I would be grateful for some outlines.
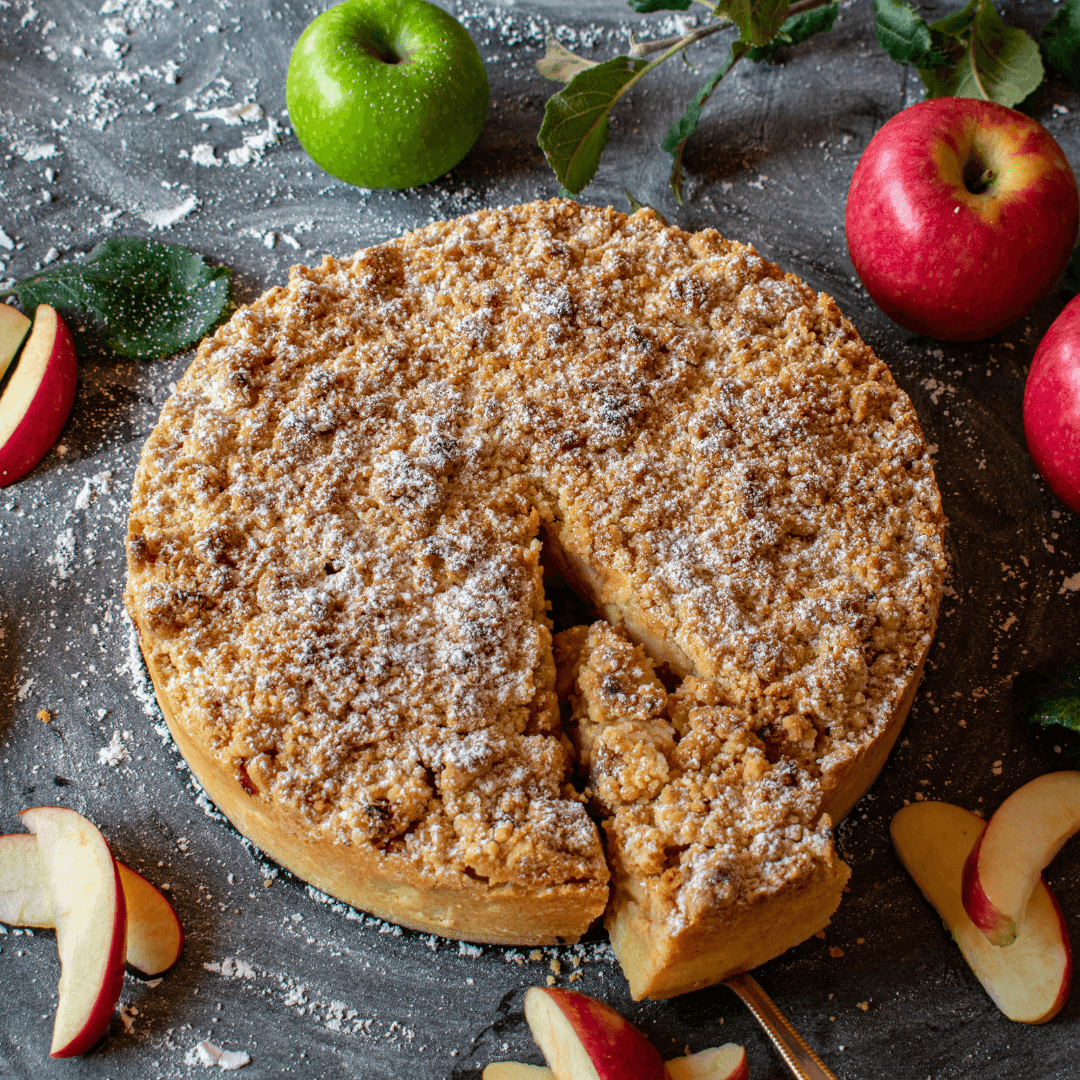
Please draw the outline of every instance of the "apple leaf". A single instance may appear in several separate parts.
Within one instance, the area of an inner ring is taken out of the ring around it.
[[[678,121],[671,125],[661,144],[661,148],[674,157],[670,178],[671,190],[677,202],[682,204],[682,159],[686,141],[693,134],[700,120],[702,108],[716,87],[738,59],[750,49],[744,41],[737,41],[732,44],[729,55],[723,64],[695,95]]]
[[[763,46],[752,47],[747,53],[748,58],[756,62],[774,60],[777,50],[781,47],[790,47],[801,43],[817,33],[829,31],[834,23],[838,13],[838,0],[824,6],[790,16],[784,20],[772,41]]]
[[[552,34],[548,36],[544,57],[536,62],[537,71],[545,78],[551,81],[567,83],[579,72],[598,66],[597,62],[579,57],[559,43]]]
[[[45,270],[17,282],[11,290],[29,316],[42,303],[101,319],[107,345],[120,355],[136,359],[155,359],[178,352],[200,340],[221,318],[228,303],[231,270],[225,266],[211,267],[197,254],[181,246],[134,238],[113,238],[98,244],[85,259]]]
[[[639,13],[646,14],[665,10],[684,11],[690,8],[692,0],[628,0],[629,7]]]
[[[898,63],[928,69],[944,66],[950,62],[935,46],[929,27],[918,15],[911,5],[900,0],[874,0],[875,22],[875,35],[878,42],[889,57]]]
[[[1044,72],[1038,45],[1024,30],[1004,25],[990,0],[973,0],[963,11],[931,26],[930,30],[951,38],[964,46],[953,66],[934,69],[920,68],[920,76],[926,87],[928,97],[959,96],[993,101],[1010,107],[1024,100],[1043,82]]]
[[[1045,25],[1040,40],[1042,53],[1047,65],[1067,80],[1076,90],[1080,91],[1080,0],[1069,0]]]
[[[609,115],[616,102],[652,65],[643,60],[619,56],[576,74],[563,89],[548,99],[538,141],[558,180],[569,193],[576,195],[592,180],[609,137]]]
[[[751,46],[765,46],[775,37],[786,17],[789,5],[788,0],[717,0],[714,14],[728,19],[739,28],[739,41]]]
[[[1042,725],[1058,724],[1080,733],[1080,661],[1068,660],[1045,672],[1034,671],[1022,674],[1015,680],[1015,690],[1022,703],[1022,718],[1031,723]]]

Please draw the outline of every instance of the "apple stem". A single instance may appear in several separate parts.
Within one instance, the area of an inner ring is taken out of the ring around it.
[[[965,165],[963,172],[963,180],[965,188],[972,194],[982,194],[989,188],[995,179],[995,175],[992,167],[986,166],[975,157]]]

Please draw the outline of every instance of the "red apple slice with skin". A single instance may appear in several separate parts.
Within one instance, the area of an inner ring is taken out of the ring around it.
[[[0,380],[2,380],[7,369],[14,358],[31,328],[31,320],[10,305],[0,304]]]
[[[672,1080],[749,1080],[749,1068],[744,1048],[736,1044],[731,1043],[715,1048],[711,1048],[689,1055],[667,1060],[666,1066]],[[555,1075],[549,1068],[514,1062],[495,1062],[486,1066],[482,1075],[482,1080],[555,1080]]]
[[[50,1053],[54,1057],[72,1057],[88,1050],[105,1034],[114,1013],[123,983],[127,925],[126,906],[119,871],[104,838],[90,821],[68,808],[41,807],[23,811],[23,822],[37,837],[40,854],[47,871],[61,965],[57,1010]]]
[[[37,307],[31,332],[0,400],[0,487],[13,483],[34,468],[55,444],[72,410],[77,384],[77,367],[74,343],[68,328],[52,306],[42,304]]]
[[[533,1037],[557,1080],[670,1080],[670,1076],[658,1052],[638,1029],[608,1005],[581,993],[554,987],[532,987],[525,994],[524,1012]]]
[[[1053,859],[1066,841],[1080,829],[1080,772],[1065,771],[1046,774],[1021,787],[1004,801],[992,817],[964,867],[962,889],[963,903],[969,917],[993,945],[1006,946],[1017,938],[1023,913],[1043,870]]]
[[[147,880],[121,862],[117,862],[128,914],[126,961],[144,975],[152,977],[162,974],[175,964],[181,954],[184,940],[182,927],[173,907],[162,893]],[[37,838],[30,834],[0,835],[0,922],[16,926],[55,928],[48,872],[39,850]]]
[[[921,802],[902,808],[893,819],[890,832],[899,857],[923,893],[944,920],[967,963],[1000,1010],[1011,1020],[1035,1025],[1051,1019],[1067,1000],[1071,981],[1071,951],[1066,924],[1052,892],[1039,878],[1024,912],[1023,932],[1010,947],[992,946],[965,913],[960,890],[963,865],[987,826],[977,815],[947,803]]]

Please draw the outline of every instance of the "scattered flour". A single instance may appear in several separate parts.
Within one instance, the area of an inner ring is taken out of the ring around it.
[[[1065,578],[1059,591],[1059,595],[1063,595],[1069,592],[1080,592],[1080,571],[1070,577]]]
[[[46,559],[47,563],[55,567],[60,581],[66,580],[71,576],[75,553],[75,538],[73,529],[69,527],[63,532],[58,534],[55,541],[56,551]]]
[[[123,744],[120,731],[114,731],[110,743],[98,750],[98,760],[100,764],[112,766],[116,766],[119,762],[130,759],[130,755],[127,749]]]
[[[224,162],[216,156],[215,148],[210,143],[200,143],[194,145],[190,153],[190,158],[193,163],[205,167],[220,167]]]
[[[223,1050],[207,1040],[204,1040],[191,1049],[185,1057],[185,1064],[192,1065],[201,1065],[205,1067],[217,1066],[225,1070],[235,1070],[251,1063],[250,1055],[245,1051],[229,1051]]]
[[[22,157],[24,161],[31,162],[53,158],[59,156],[59,152],[55,143],[35,143],[31,144],[17,144],[11,148]]]
[[[154,230],[162,231],[170,228],[185,218],[200,205],[200,201],[196,196],[192,195],[176,206],[171,208],[145,211],[140,211],[139,216]]]
[[[225,107],[211,109],[195,113],[194,118],[198,120],[207,120],[218,119],[230,126],[238,126],[243,123],[253,123],[262,119],[264,114],[261,106],[254,101]]]
[[[205,970],[221,975],[226,978],[240,978],[250,980],[255,979],[257,974],[253,966],[240,958],[227,957],[222,962],[204,962],[203,966]]]

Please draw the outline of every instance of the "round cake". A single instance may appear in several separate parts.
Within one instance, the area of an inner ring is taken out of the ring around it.
[[[197,778],[242,833],[303,879],[357,907],[406,926],[468,940],[518,945],[575,941],[602,913],[635,996],[670,997],[764,962],[826,925],[849,873],[833,850],[831,828],[875,778],[907,714],[934,631],[944,572],[942,511],[928,451],[911,402],[829,298],[712,230],[688,235],[645,210],[631,216],[559,200],[475,213],[312,268],[300,267],[202,343],[145,446],[132,490],[126,599],[168,726]],[[559,576],[594,607],[595,623],[553,634],[544,579]]]

